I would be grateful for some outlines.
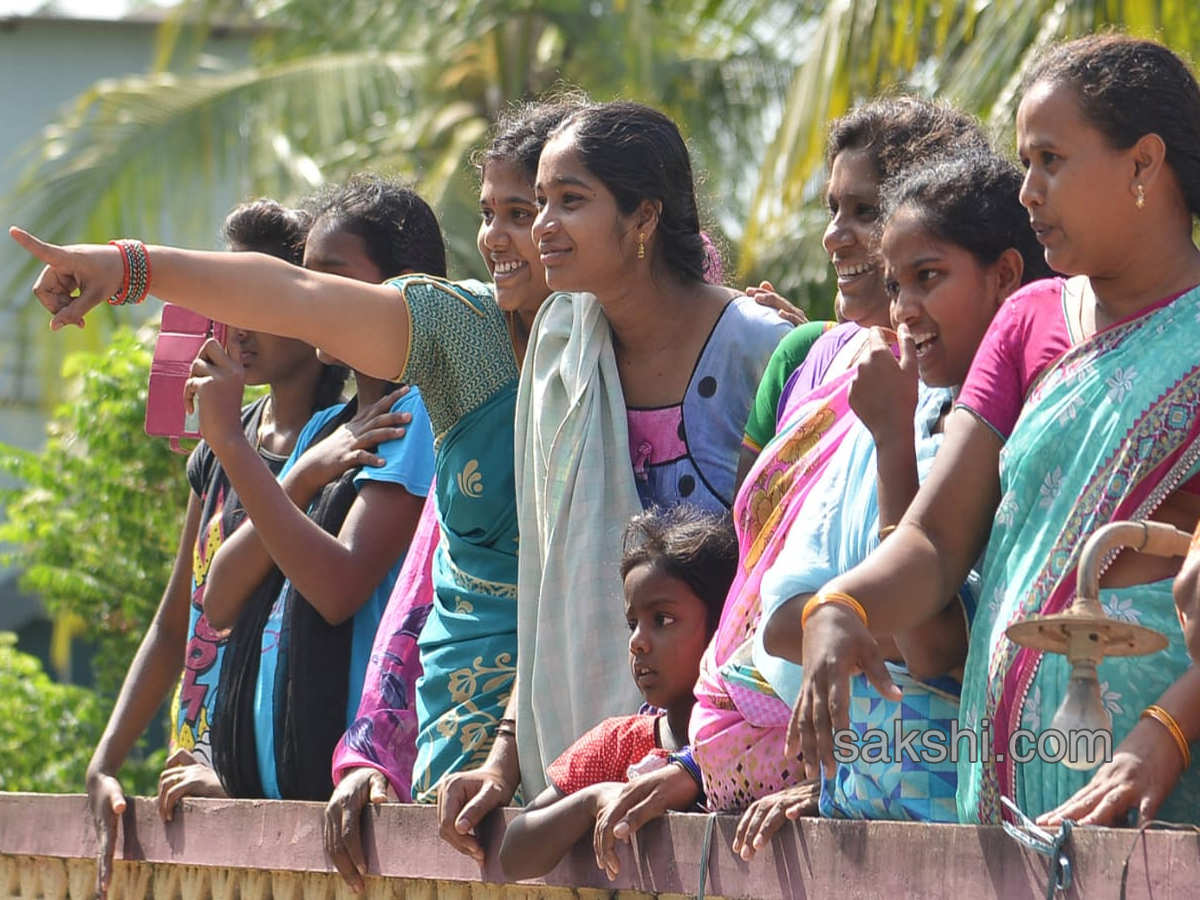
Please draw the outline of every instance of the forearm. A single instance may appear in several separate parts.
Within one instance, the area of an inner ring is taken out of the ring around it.
[[[919,489],[919,480],[913,430],[910,419],[907,428],[876,440],[877,478],[877,495],[881,538],[900,521]]]
[[[512,786],[514,794],[521,781],[520,766],[517,741],[515,735],[502,732],[497,732],[484,765],[502,774],[506,783]],[[515,685],[503,712],[502,721],[516,723],[518,705]]]
[[[574,845],[591,832],[595,824],[597,784],[543,805],[541,796],[536,804],[516,817],[507,829],[500,854],[501,864],[507,877],[514,879],[526,879],[543,875],[555,867]]]
[[[848,593],[864,607],[871,632],[882,636],[912,629],[942,611],[948,598],[956,594],[987,542],[1000,493],[998,461],[1001,442],[991,430],[969,413],[958,409],[947,420],[945,438],[928,477],[920,487],[896,529],[866,560],[846,573],[831,580],[822,590]]]
[[[205,596],[205,610],[211,624],[218,628],[231,627],[254,592],[277,565],[262,538],[252,518],[225,538],[210,565]],[[234,438],[226,444],[220,444],[219,457],[238,494],[253,492],[262,497],[262,503],[251,503],[256,509],[273,501],[272,496],[276,492],[262,475],[270,475],[246,440]],[[284,494],[298,511],[305,509],[316,493],[315,487],[289,473],[282,483]]]
[[[88,777],[99,773],[115,775],[130,751],[178,681],[185,661],[191,605],[192,557],[200,526],[201,506],[199,498],[194,491],[190,491],[173,568],[159,605],[125,677],[115,705],[89,764]]]
[[[400,295],[395,289],[305,270],[263,254],[190,251],[161,246],[147,247],[151,269],[150,291],[156,296],[224,322],[235,322],[243,328],[297,338],[321,347],[354,368],[379,378],[395,377],[398,362],[407,356],[408,319],[400,310]]]
[[[131,750],[177,683],[183,668],[186,646],[186,630],[180,634],[170,633],[175,629],[163,628],[157,616],[146,634],[130,666],[107,724],[89,762],[88,775],[106,774],[115,776]]]
[[[1161,696],[1155,703],[1168,712],[1178,724],[1189,744],[1200,741],[1200,694],[1200,669],[1191,665]]]

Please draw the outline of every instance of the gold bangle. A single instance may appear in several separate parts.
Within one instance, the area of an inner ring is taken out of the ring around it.
[[[841,592],[833,591],[822,591],[813,596],[805,603],[801,615],[801,629],[805,627],[810,616],[819,606],[829,603],[834,603],[848,608],[855,612],[865,627],[868,623],[866,611],[858,601],[849,595]]]
[[[897,524],[885,525],[879,529],[878,536],[879,541],[881,542],[896,530],[898,526]]]
[[[1164,708],[1155,704],[1147,707],[1141,714],[1141,718],[1151,718],[1163,725],[1174,739],[1182,755],[1185,770],[1189,769],[1191,762],[1191,754],[1189,744],[1180,726],[1171,714]]]

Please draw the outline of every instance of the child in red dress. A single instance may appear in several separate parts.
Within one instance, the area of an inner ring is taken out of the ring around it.
[[[513,879],[538,877],[554,867],[575,842],[592,830],[599,811],[614,800],[627,781],[663,765],[678,764],[698,775],[687,748],[687,731],[700,659],[718,621],[737,563],[737,543],[728,517],[717,517],[684,505],[665,512],[652,509],[633,518],[626,529],[621,570],[624,581],[625,615],[630,632],[629,662],[632,675],[646,701],[640,714],[603,720],[574,743],[546,770],[550,785],[508,827],[499,856],[506,875]]]

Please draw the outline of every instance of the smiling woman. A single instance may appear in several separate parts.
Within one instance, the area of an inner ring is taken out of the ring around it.
[[[828,603],[808,615],[803,648],[804,684],[797,702],[794,733],[811,775],[833,768],[831,729],[846,726],[842,696],[853,670],[867,670],[881,694],[895,696],[875,636],[911,629],[942,613],[946,584],[958,584],[983,552],[982,604],[970,630],[959,723],[964,731],[990,723],[991,753],[958,763],[958,813],[963,822],[999,822],[1005,796],[1048,825],[1066,816],[1092,825],[1125,822],[1128,813],[1196,821],[1200,784],[1169,729],[1141,709],[1163,710],[1189,742],[1200,738],[1199,674],[1189,663],[1171,599],[1170,580],[1179,562],[1120,553],[1102,578],[1101,602],[1128,609],[1167,634],[1171,644],[1152,665],[1106,660],[1116,751],[1093,775],[1039,760],[1020,763],[1003,755],[1014,731],[1049,723],[1068,676],[1065,659],[1010,643],[1004,624],[1032,613],[1054,614],[1071,602],[1082,540],[1098,526],[1113,520],[1147,517],[1192,530],[1200,513],[1200,370],[1180,334],[1200,316],[1200,254],[1192,240],[1192,224],[1200,209],[1200,88],[1185,63],[1162,44],[1107,34],[1048,48],[1028,75],[1018,116],[1017,146],[1027,170],[1020,195],[1052,267],[1076,278],[1034,282],[1011,297],[992,322],[968,375],[932,471],[896,531],[865,562],[822,588],[855,597],[871,626]]]
[[[762,611],[762,578],[781,554],[793,522],[822,526],[833,507],[821,489],[825,472],[856,418],[850,408],[850,370],[859,351],[869,343],[870,325],[888,322],[888,300],[876,235],[880,185],[909,164],[921,164],[956,147],[988,147],[974,119],[951,108],[904,97],[872,101],[831,124],[829,142],[831,179],[827,194],[831,217],[824,244],[852,296],[846,304],[861,320],[852,319],[823,335],[787,383],[779,406],[778,435],[765,448],[740,488],[734,510],[742,561],[716,633],[702,663],[690,732],[710,808],[733,811],[787,791],[801,791],[806,804],[813,799],[797,766],[782,765],[785,728],[790,711],[756,669],[749,655]],[[891,442],[900,452],[915,491],[916,468],[902,453],[913,456],[913,416],[907,413],[898,424],[909,437]],[[899,487],[900,507],[880,497],[879,525],[894,524],[911,494]],[[881,337],[875,349],[895,365]],[[901,379],[887,378],[888,398]]]

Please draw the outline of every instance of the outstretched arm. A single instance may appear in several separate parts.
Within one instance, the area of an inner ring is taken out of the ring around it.
[[[192,251],[162,246],[146,247],[150,265],[150,289],[153,295],[223,322],[234,322],[243,328],[297,338],[324,349],[358,371],[383,379],[395,379],[408,352],[410,326],[399,290],[306,270],[263,254]],[[82,325],[85,314],[121,289],[125,269],[120,249],[109,245],[53,246],[14,226],[9,232],[15,241],[46,265],[34,286],[34,294],[53,316],[51,327],[56,330],[68,324]]]

